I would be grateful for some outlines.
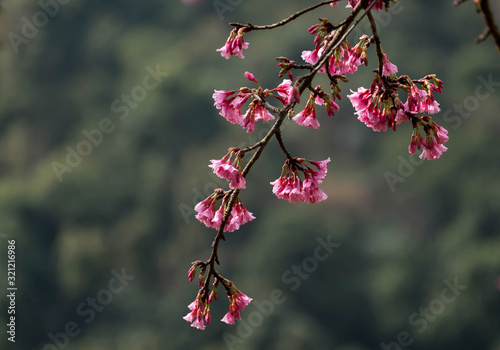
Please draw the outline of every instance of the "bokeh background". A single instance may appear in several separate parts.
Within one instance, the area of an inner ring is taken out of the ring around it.
[[[288,122],[283,137],[293,155],[318,160],[332,157],[323,189],[330,197],[319,205],[289,204],[272,196],[270,182],[279,176],[284,157],[273,140],[250,174],[241,198],[258,219],[232,234],[220,246],[221,273],[254,299],[235,327],[218,322],[229,306],[223,292],[212,308],[212,323],[204,332],[193,329],[182,319],[199,288],[186,280],[191,261],[208,258],[214,233],[194,219],[192,206],[222,185],[210,173],[209,160],[223,157],[228,147],[248,144],[270,126],[259,124],[254,136],[224,121],[213,106],[212,89],[235,89],[249,84],[242,74],[250,70],[265,87],[273,88],[281,82],[274,58],[281,55],[301,61],[300,51],[314,47],[307,28],[323,16],[337,24],[349,12],[341,6],[322,8],[276,31],[249,33],[246,59],[223,59],[215,50],[224,44],[232,21],[268,24],[279,20],[315,1],[155,1],[62,1],[44,11],[37,1],[2,1],[0,68],[0,234],[0,285],[6,286],[7,238],[17,241],[17,343],[9,343],[2,325],[1,349],[147,350],[166,349],[326,349],[356,350],[375,349],[500,349],[500,155],[499,138],[500,80],[499,57],[490,40],[476,46],[473,41],[484,27],[471,2],[454,9],[449,1],[404,1],[388,14],[376,16],[384,48],[401,73],[416,79],[435,72],[444,82],[444,92],[437,97],[443,111],[434,120],[449,130],[448,151],[437,161],[420,162],[407,152],[412,126],[404,125],[395,132],[375,133],[357,120],[345,95],[352,89],[370,84],[376,64],[372,48],[370,64],[344,84],[340,111],[330,118],[320,112],[321,129],[312,131]],[[312,262],[319,239],[340,244],[325,261]],[[282,302],[263,314],[256,305],[267,305],[273,290],[280,292]],[[85,133],[103,126],[102,139],[95,134],[91,150],[85,147]],[[151,69],[164,72],[147,82],[156,86],[150,90],[140,89]],[[7,324],[7,297],[0,298],[0,324]],[[293,275],[294,267],[306,264],[307,275]],[[354,44],[366,22],[349,37]],[[116,280],[117,272],[132,276],[127,280]],[[134,92],[140,101],[121,99]],[[86,156],[67,156],[79,148]],[[50,12],[46,22],[40,11]]]

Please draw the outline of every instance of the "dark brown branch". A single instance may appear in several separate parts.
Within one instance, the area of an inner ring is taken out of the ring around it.
[[[297,12],[285,19],[276,23],[269,25],[253,25],[249,23],[245,25],[240,23],[230,23],[230,25],[237,27],[245,27],[251,30],[262,30],[273,29],[277,27],[282,26],[290,22],[304,14],[324,5],[331,3],[333,1],[322,1],[322,2]]]
[[[376,24],[371,13],[368,13],[367,16],[370,22],[371,28],[376,46],[376,50],[378,59],[378,73],[381,78],[383,74],[383,56],[380,39],[378,35]]]
[[[280,146],[287,158],[288,159],[292,159],[292,157],[291,155],[286,148],[282,139],[281,132],[281,130],[278,130],[275,134],[277,140]]]
[[[500,55],[500,33],[497,26],[490,7],[489,0],[478,0],[477,5],[478,9],[482,16],[486,24],[487,30],[478,38],[479,42],[485,39],[488,34],[491,34],[495,43],[496,48]],[[481,39],[482,35],[485,37]]]

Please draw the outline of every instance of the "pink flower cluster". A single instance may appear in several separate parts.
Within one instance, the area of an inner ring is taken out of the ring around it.
[[[242,50],[248,48],[249,44],[243,40],[243,36],[247,30],[245,27],[237,27],[232,30],[225,44],[222,48],[215,50],[220,52],[222,57],[228,59],[232,56],[238,56],[243,59],[244,58]]]
[[[433,114],[440,111],[439,105],[433,95],[433,91],[442,92],[442,82],[433,75],[429,75],[422,79],[414,82],[407,77],[400,77],[394,86],[403,89],[408,92],[407,100],[403,105],[398,96],[397,88],[385,89],[383,79],[376,75],[369,90],[362,87],[348,96],[360,120],[375,131],[386,131],[389,126],[396,130],[396,125],[412,120],[414,129],[408,152],[413,153],[423,145],[424,149],[419,158],[438,159],[447,148],[443,145],[448,139],[447,130],[433,122],[429,116],[418,118],[415,114],[424,113]],[[426,136],[425,141],[418,131],[418,124],[423,125]],[[416,83],[422,84],[421,90]]]
[[[195,300],[187,306],[191,310],[183,319],[191,323],[191,327],[203,330],[205,329],[205,321],[208,326],[211,319],[210,304],[213,300],[217,300],[217,289],[219,282],[219,278],[214,277],[213,289],[208,298],[209,299],[203,297],[203,289],[200,290]],[[239,311],[245,309],[246,307],[253,299],[249,297],[236,288],[232,282],[220,276],[219,276],[229,298],[229,312],[220,321],[230,324],[234,324],[236,319],[241,319]],[[190,270],[191,272],[198,262],[195,262]],[[190,277],[190,281],[194,278]]]
[[[424,78],[423,83],[423,89],[419,89],[417,85],[410,81],[410,90],[408,94],[408,98],[405,104],[405,110],[410,113],[414,114],[421,113],[425,113],[434,114],[440,112],[439,103],[435,100],[432,92],[435,91],[442,92],[442,83],[437,85],[433,84],[429,80]],[[427,76],[432,78],[434,76]]]
[[[339,110],[339,107],[329,95],[323,91],[318,84],[313,92],[311,92],[310,96],[306,105],[304,109],[295,116],[292,120],[298,124],[309,128],[313,128],[317,129],[320,125],[320,124],[316,117],[316,111],[315,104],[321,105],[325,105],[326,112],[330,116],[334,116],[335,110]]]
[[[275,97],[285,105],[292,102],[295,98],[300,103],[300,94],[296,86],[292,85],[290,80],[285,79],[277,88],[270,90],[267,89],[263,90],[259,85],[259,89],[251,89],[247,87],[243,87],[238,90],[227,91],[221,90],[214,90],[213,98],[215,107],[219,110],[219,114],[231,123],[240,125],[249,132],[254,131],[256,121],[261,120],[265,123],[276,118],[264,107],[263,100],[270,96]],[[252,73],[246,72],[245,77],[249,80],[258,84],[257,80]],[[249,104],[247,111],[244,115],[241,112],[242,107],[250,98],[252,96],[252,100]],[[275,95],[270,92],[275,92],[279,95]]]
[[[327,171],[327,163],[330,162],[330,158],[319,162],[312,161],[301,158],[289,159],[284,163],[282,174],[278,179],[271,183],[273,186],[273,193],[279,198],[287,200],[291,203],[300,202],[306,202],[312,204],[325,200],[327,196],[318,186],[322,181],[326,175]],[[305,161],[315,166],[317,170],[314,170],[305,163]],[[299,172],[303,172],[304,180],[300,179]]]
[[[230,181],[229,187],[232,189],[238,188],[243,189],[247,186],[244,178],[241,172],[241,165],[242,155],[238,148],[230,148],[228,152],[222,159],[218,160],[211,160],[212,165],[209,166],[217,176],[223,179]],[[234,161],[231,164],[231,159],[234,153],[235,157]]]
[[[449,139],[447,130],[436,123],[428,116],[424,116],[421,118],[416,118],[409,148],[409,153],[414,154],[423,144],[424,148],[419,158],[424,158],[430,160],[437,159],[448,149],[443,145]],[[425,140],[418,131],[418,124],[423,124],[426,136]]]
[[[228,198],[222,194],[222,190],[217,190],[210,196],[196,205],[194,209],[197,213],[195,217],[206,226],[210,228],[219,229],[222,224],[225,211],[228,205]],[[240,226],[256,218],[246,209],[241,201],[237,198],[233,206],[227,222],[225,223],[224,232],[233,232],[239,229]],[[221,195],[223,198],[221,206],[216,211],[216,205]]]
[[[370,127],[375,131],[386,131],[388,126],[395,130],[397,125],[409,120],[403,105],[399,99],[396,90],[389,93],[384,89],[382,79],[377,75],[373,81],[370,89],[359,87],[356,93],[351,90],[352,94],[347,96],[350,100],[358,115],[358,119]]]
[[[328,71],[330,75],[345,75],[348,73],[352,74],[357,71],[358,67],[362,64],[367,64],[366,50],[369,43],[368,36],[364,35],[360,38],[360,42],[354,47],[346,40],[338,47],[328,59]],[[307,63],[314,64],[317,62],[334,37],[336,32],[334,31],[330,34],[325,36],[325,33],[320,31],[320,29],[325,27],[325,25],[321,26],[315,25],[308,29],[313,34],[318,33],[315,39],[315,48],[312,52],[307,50],[303,51],[301,56]],[[322,66],[318,72],[326,72],[326,67]]]
[[[253,299],[249,297],[234,287],[233,283],[229,281],[230,287],[230,291],[228,291],[228,296],[230,305],[229,306],[229,312],[225,314],[221,321],[231,325],[235,324],[235,319],[241,319],[240,315],[239,310],[243,310]]]
[[[188,305],[188,308],[192,311],[182,318],[191,323],[191,327],[193,327],[201,330],[205,330],[205,321],[207,325],[210,323],[210,307],[209,303],[203,302],[201,297],[199,293],[195,301]]]

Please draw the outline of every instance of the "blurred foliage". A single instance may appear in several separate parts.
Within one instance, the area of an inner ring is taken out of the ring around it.
[[[411,127],[405,124],[396,132],[375,133],[358,122],[344,96],[340,111],[332,118],[320,115],[321,129],[310,131],[288,122],[283,136],[293,155],[318,160],[333,157],[323,188],[330,198],[317,206],[291,205],[273,197],[269,182],[278,177],[284,159],[274,140],[247,179],[248,189],[240,194],[246,206],[259,218],[228,237],[220,247],[221,272],[255,300],[242,314],[243,321],[232,327],[217,321],[228,311],[223,293],[212,307],[212,323],[203,333],[192,328],[182,319],[198,288],[185,277],[191,261],[208,258],[213,232],[194,220],[192,206],[223,184],[209,174],[208,160],[220,158],[230,146],[249,144],[268,126],[259,126],[253,135],[224,121],[213,107],[212,89],[234,89],[247,83],[242,73],[248,69],[268,88],[279,84],[275,57],[284,55],[299,61],[301,50],[313,48],[312,38],[305,30],[321,16],[338,23],[348,11],[341,6],[324,7],[275,32],[253,32],[245,38],[251,43],[245,59],[223,60],[215,50],[224,44],[232,21],[260,24],[276,22],[313,1],[221,1],[238,5],[218,16],[214,1],[66,1],[28,43],[20,43],[16,54],[7,34],[21,35],[24,23],[42,10],[38,3],[24,0],[2,3],[2,49],[0,53],[0,159],[1,231],[17,241],[17,345],[24,349],[52,349],[49,334],[58,335],[70,321],[76,322],[82,333],[68,339],[68,350],[223,349],[229,336],[240,337],[235,349],[328,349],[351,350],[377,349],[396,340],[402,331],[411,334],[411,349],[500,349],[500,293],[496,282],[500,275],[500,148],[498,143],[500,98],[497,82],[486,99],[475,98],[482,78],[500,82],[497,53],[489,41],[475,46],[472,39],[482,31],[482,22],[469,3],[453,10],[449,1],[401,1],[398,12],[378,15],[383,47],[401,72],[416,79],[435,72],[445,83],[442,95],[437,97],[443,112],[434,119],[450,131],[449,149],[439,161],[427,161],[405,168],[401,163],[418,161],[407,153]],[[59,181],[52,164],[65,164],[69,147],[74,150],[87,139],[82,130],[96,130],[107,117],[114,128]],[[87,323],[78,306],[104,294],[116,271],[124,269],[135,278]],[[169,74],[123,117],[111,104],[143,84],[149,67]],[[341,244],[295,287],[283,274],[310,260],[320,238]],[[410,316],[434,305],[446,286],[445,279],[468,287],[423,327],[410,323]],[[285,300],[241,338],[242,327],[275,290],[281,291]],[[343,95],[371,81],[375,60],[372,52],[371,63],[343,85]],[[391,189],[383,175],[388,171],[404,178]],[[467,116],[458,114],[454,109],[465,104],[474,107]],[[6,312],[0,312],[0,323],[7,324]],[[0,304],[2,311],[7,306],[5,297]],[[350,36],[354,43],[360,31]],[[2,268],[0,281],[7,280]],[[3,335],[1,348],[8,347]]]

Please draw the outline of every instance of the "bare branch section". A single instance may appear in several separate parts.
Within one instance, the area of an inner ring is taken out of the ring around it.
[[[253,25],[249,23],[245,24],[237,23],[228,23],[231,25],[237,27],[246,27],[250,30],[264,30],[273,29],[285,25],[290,22],[296,19],[304,14],[316,9],[316,8],[332,3],[332,1],[323,1],[319,3],[297,12],[285,19],[276,23],[269,25],[263,25],[261,26],[257,25]]]
[[[476,4],[486,24],[488,32],[492,35],[497,50],[500,55],[500,33],[497,26],[490,7],[489,0],[479,0]]]
[[[368,13],[367,15],[370,23],[373,36],[376,45],[376,49],[378,60],[378,73],[381,78],[383,74],[383,56],[380,39],[378,35],[376,24],[373,17],[371,13]]]
[[[476,38],[475,42],[479,43],[483,41],[490,35],[492,36],[497,50],[500,55],[500,33],[497,25],[494,18],[490,5],[489,0],[474,0],[474,3],[476,6],[477,11],[481,14],[485,22],[486,26],[485,30]],[[456,0],[451,4],[456,7],[468,0]]]

